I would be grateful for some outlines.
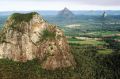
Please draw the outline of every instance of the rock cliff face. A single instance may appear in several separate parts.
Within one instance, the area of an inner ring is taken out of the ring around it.
[[[45,21],[43,19],[38,13],[34,12],[26,14],[25,14],[23,14],[15,13],[10,16],[6,22],[0,34],[0,58],[7,58],[15,61],[26,62],[27,60],[31,60],[37,58],[41,61],[41,64],[42,68],[50,70],[54,70],[54,69],[66,67],[70,67],[76,64],[73,57],[70,51],[69,46],[65,37],[62,30],[61,30],[57,27],[53,25],[49,24]]]

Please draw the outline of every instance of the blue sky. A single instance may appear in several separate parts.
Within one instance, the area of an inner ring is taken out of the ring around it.
[[[37,10],[60,10],[64,8],[65,7],[66,7],[72,10],[120,10],[120,0],[0,0],[0,11],[19,11],[23,10],[21,11]]]

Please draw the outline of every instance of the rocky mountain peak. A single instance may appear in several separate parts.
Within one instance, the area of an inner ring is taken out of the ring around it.
[[[104,19],[106,16],[107,18],[107,13],[104,11],[102,15]]]
[[[66,7],[62,10],[67,11],[71,11]]]
[[[75,17],[73,16],[75,15],[71,12],[73,11],[71,11],[67,8],[66,7],[58,13],[58,17],[69,18]]]
[[[69,67],[73,67],[75,64],[75,62],[72,54],[71,53],[69,46],[62,30],[57,27],[58,26],[52,25],[50,24],[45,21],[44,20],[38,13],[34,12],[25,14],[16,13],[12,14],[8,19],[5,24],[2,31],[0,33],[0,58],[7,58],[16,61],[22,62],[26,62],[29,60],[36,59],[36,58],[40,60],[42,68],[50,70],[53,70],[59,68]]]

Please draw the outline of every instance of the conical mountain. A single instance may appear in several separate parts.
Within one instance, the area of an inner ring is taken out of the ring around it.
[[[107,17],[107,13],[104,11],[102,15],[103,18]]]
[[[75,64],[75,62],[72,54],[71,54],[69,46],[65,37],[63,31],[56,26],[48,23],[37,13],[35,12],[31,12],[33,13],[23,14],[15,13],[10,16],[7,20],[0,34],[0,58],[7,58],[16,61],[23,62],[27,62],[28,60],[39,59],[41,63],[40,64],[44,69],[53,70],[59,68],[69,67],[73,67]]]
[[[67,8],[66,7],[58,13],[58,17],[64,18],[68,19],[66,18],[73,18],[74,16],[75,15],[71,12],[73,11],[71,11]]]

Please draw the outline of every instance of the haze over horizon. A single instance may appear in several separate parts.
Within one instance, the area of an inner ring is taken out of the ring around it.
[[[103,0],[105,1],[98,0],[76,0],[72,1],[74,0],[3,0],[5,1],[0,1],[0,11],[24,11],[39,10],[60,10],[64,8],[65,7],[66,7],[71,10],[120,10],[120,0]]]

